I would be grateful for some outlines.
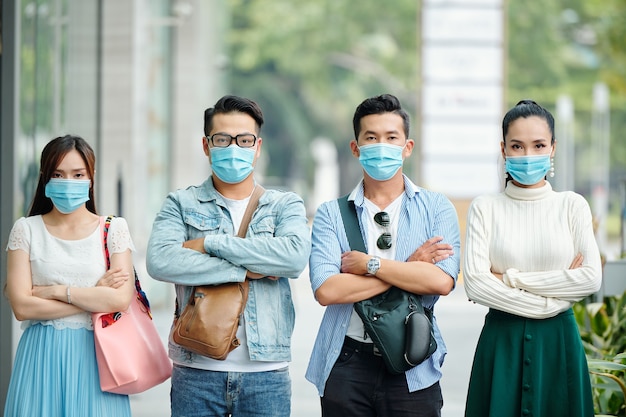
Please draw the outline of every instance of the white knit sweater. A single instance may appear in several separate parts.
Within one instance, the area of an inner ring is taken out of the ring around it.
[[[488,307],[525,317],[538,319],[551,317],[570,308],[573,303],[595,292],[600,288],[602,276],[600,255],[593,232],[591,211],[584,197],[572,192],[554,192],[547,181],[544,187],[531,189],[521,188],[509,182],[503,193],[477,197],[470,206],[467,219],[467,228],[463,275],[466,294],[470,300]],[[583,254],[583,267],[573,269],[569,268],[577,253]],[[504,274],[502,281],[495,277],[491,272]]]

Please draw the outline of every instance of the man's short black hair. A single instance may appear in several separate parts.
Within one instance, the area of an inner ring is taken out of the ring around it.
[[[214,106],[205,110],[204,115],[204,133],[206,137],[208,137],[213,127],[213,116],[217,114],[225,114],[235,112],[239,112],[247,114],[254,119],[257,125],[257,135],[259,135],[264,121],[262,112],[258,104],[252,100],[234,95],[226,95],[219,99]]]
[[[357,140],[361,128],[360,123],[363,117],[374,114],[393,113],[398,114],[403,120],[404,132],[407,139],[409,136],[410,123],[408,113],[402,108],[398,98],[390,94],[383,94],[378,96],[372,97],[365,100],[356,108],[353,119],[353,126],[355,138]]]

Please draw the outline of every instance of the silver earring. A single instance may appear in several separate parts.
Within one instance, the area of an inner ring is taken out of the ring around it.
[[[550,164],[549,177],[551,177],[551,178],[555,176],[554,159],[552,156],[550,159]]]

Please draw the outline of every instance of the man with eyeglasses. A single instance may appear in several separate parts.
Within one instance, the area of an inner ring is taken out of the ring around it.
[[[416,294],[421,294],[424,307],[432,310],[440,295],[447,295],[454,287],[459,271],[460,238],[457,214],[452,204],[444,195],[418,187],[402,172],[403,160],[412,154],[414,142],[409,136],[409,118],[395,96],[386,94],[366,99],[358,106],[353,117],[354,139],[349,143],[353,156],[358,159],[363,169],[363,178],[347,198],[355,207],[367,253],[351,251],[337,200],[326,202],[318,208],[312,227],[312,249],[309,263],[311,284],[317,301],[326,307],[305,377],[318,387],[323,417],[371,416],[400,417],[440,417],[443,403],[439,382],[446,349],[434,316],[433,326],[438,349],[422,363],[399,375],[389,372],[353,307],[355,303],[382,293],[394,286]]]
[[[225,96],[204,112],[204,134],[202,148],[212,168],[212,174],[203,184],[170,193],[155,219],[147,250],[147,268],[152,278],[176,284],[176,315],[180,315],[188,301],[194,286],[249,281],[248,301],[237,332],[241,345],[229,353],[225,360],[217,360],[193,353],[169,340],[169,354],[174,364],[171,382],[171,413],[173,417],[189,415],[290,417],[291,385],[287,362],[291,360],[290,345],[295,315],[288,278],[297,278],[305,268],[310,251],[310,232],[302,199],[294,193],[267,189],[261,196],[244,239],[236,236],[249,200],[257,184],[253,172],[261,151],[262,139],[259,135],[264,120],[261,110],[254,101],[236,96]]]

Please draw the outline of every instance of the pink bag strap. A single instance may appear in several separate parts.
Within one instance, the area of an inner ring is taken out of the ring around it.
[[[109,216],[105,218],[104,216],[99,216],[100,220],[100,228],[102,233],[103,243],[102,248],[103,246],[103,253],[105,261],[106,270],[110,269],[110,260],[108,248],[108,241],[107,243],[108,235],[108,229],[113,216]]]
[[[110,254],[108,248],[108,233],[112,220],[116,216],[110,215],[106,217],[106,219],[102,216],[100,216],[100,221],[103,239],[103,249],[107,271],[110,269]],[[138,299],[142,302],[149,316],[152,317],[149,302],[145,293],[142,289],[137,273],[134,267],[133,268],[134,275],[135,281],[135,287],[137,294]],[[113,319],[117,313],[109,313]]]

